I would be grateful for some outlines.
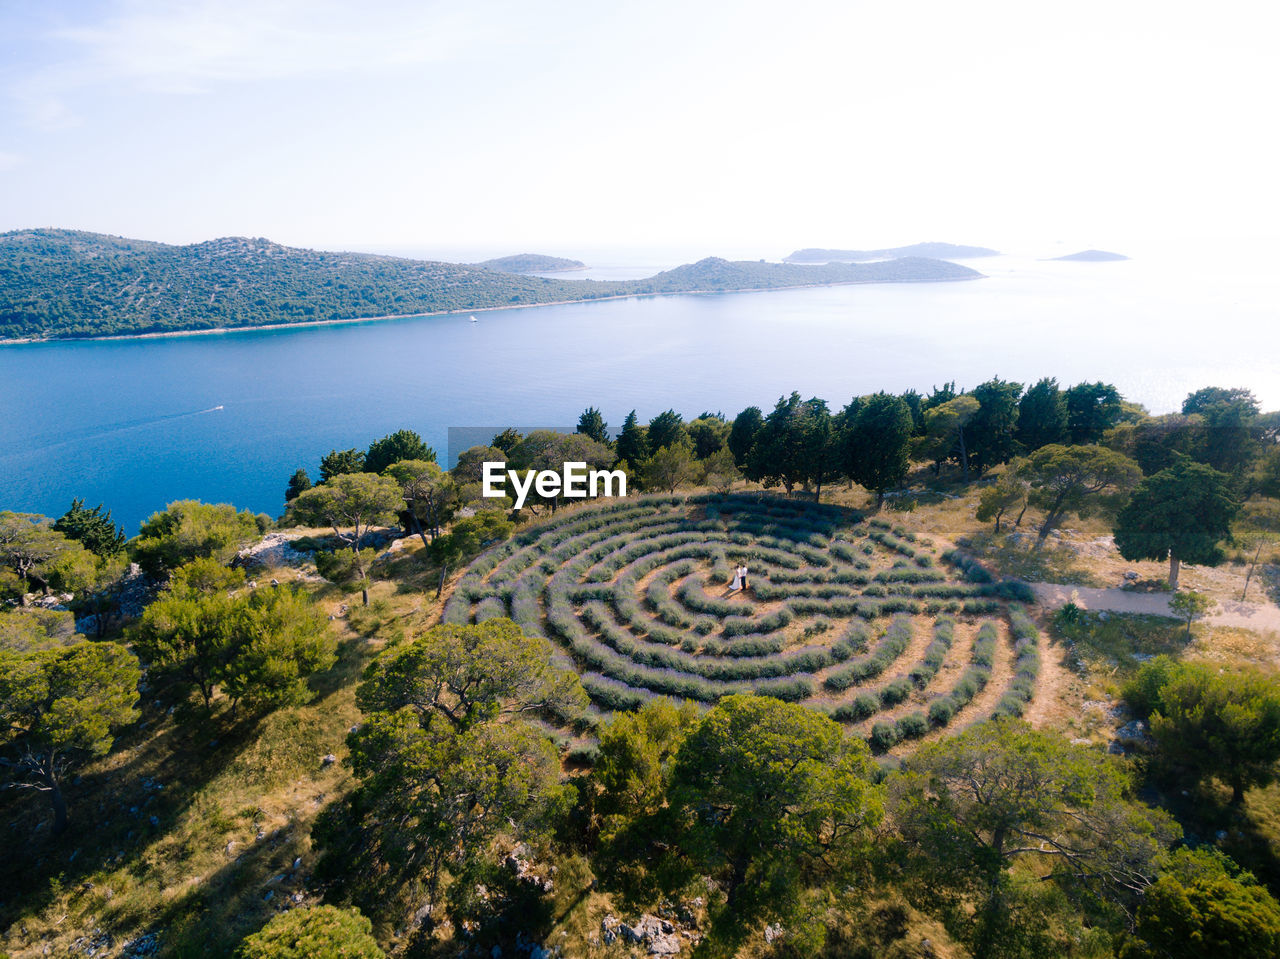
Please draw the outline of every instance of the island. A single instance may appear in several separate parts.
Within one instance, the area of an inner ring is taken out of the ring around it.
[[[476,311],[639,296],[750,291],[839,284],[950,281],[980,278],[978,271],[942,260],[912,257],[874,263],[809,265],[706,259],[643,279],[619,281],[573,280],[501,272],[475,265],[418,260],[351,252],[325,252],[284,246],[262,238],[231,237],[181,246],[80,231],[37,229],[0,233],[0,342],[212,332]]]
[[[922,257],[947,260],[976,258],[1000,255],[999,251],[983,247],[936,242],[925,242],[900,247],[866,250],[855,250],[808,248],[795,251],[783,259],[788,263],[802,263],[861,262],[909,257]]]
[[[1103,262],[1122,261],[1130,259],[1128,256],[1108,251],[1093,249],[1089,249],[1062,256],[1051,258],[1056,261],[1095,262]]]
[[[587,269],[586,264],[578,260],[539,254],[526,253],[490,259],[474,265],[499,272],[520,274],[535,273],[553,273],[579,271]]]

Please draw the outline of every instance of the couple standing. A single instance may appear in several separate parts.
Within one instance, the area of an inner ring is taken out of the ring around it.
[[[735,575],[731,587],[731,592],[749,589],[747,578],[748,572],[748,567],[744,564],[735,567]]]

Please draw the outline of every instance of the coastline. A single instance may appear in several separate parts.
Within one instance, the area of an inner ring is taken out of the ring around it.
[[[261,331],[272,331],[370,323],[394,320],[496,312],[510,310],[668,296],[706,296],[773,292],[843,286],[965,282],[987,278],[983,273],[974,276],[947,278],[884,281],[878,280],[852,280],[836,282],[722,290],[684,290],[680,291],[618,294],[597,297],[473,308],[298,322],[142,333],[42,338],[0,338],[0,347],[77,342],[95,342],[230,334]]]

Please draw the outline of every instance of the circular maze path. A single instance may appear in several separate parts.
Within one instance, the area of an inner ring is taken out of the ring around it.
[[[881,752],[997,714],[1020,715],[1034,695],[1040,662],[1037,629],[1016,602],[1021,584],[993,583],[985,570],[960,555],[939,555],[934,544],[891,522],[832,506],[751,494],[641,497],[573,511],[529,529],[478,557],[457,583],[443,610],[444,622],[465,623],[510,616],[526,633],[546,636],[579,675],[595,706],[603,712],[634,708],[655,695],[712,704],[721,696],[749,691],[821,709]],[[749,567],[749,590],[731,593],[729,586],[738,563]]]

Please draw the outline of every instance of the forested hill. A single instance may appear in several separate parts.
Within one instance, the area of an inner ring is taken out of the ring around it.
[[[981,274],[943,261],[908,259],[882,263],[807,266],[708,259],[645,279],[629,281],[564,280],[497,272],[477,266],[354,253],[323,252],[282,246],[264,239],[226,238],[181,247],[76,231],[42,229],[0,233],[0,339],[50,339],[208,330],[492,308],[633,295],[781,288],[819,284],[970,279]]]
[[[586,269],[586,264],[578,260],[539,254],[526,253],[501,257],[480,262],[476,265],[492,270],[511,273],[531,273],[566,272]]]
[[[801,263],[855,262],[908,257],[922,257],[942,259],[965,259],[1000,255],[998,251],[988,248],[939,242],[924,242],[901,247],[866,250],[853,250],[810,248],[798,250],[786,257],[784,262]]]

